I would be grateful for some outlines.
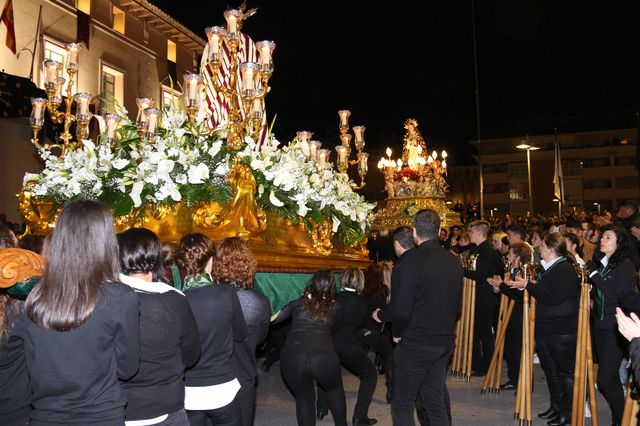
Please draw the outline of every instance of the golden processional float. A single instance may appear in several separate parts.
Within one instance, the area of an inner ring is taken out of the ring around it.
[[[117,232],[136,226],[143,226],[156,232],[164,242],[176,242],[187,232],[201,232],[216,240],[236,235],[248,241],[261,269],[271,271],[314,271],[322,268],[341,269],[347,266],[368,266],[366,238],[371,227],[373,204],[368,203],[354,190],[364,187],[369,155],[365,151],[364,126],[349,128],[349,111],[339,111],[340,144],[336,147],[336,170],[330,160],[331,150],[322,149],[321,142],[312,140],[312,132],[302,131],[287,146],[281,146],[266,126],[265,97],[270,90],[269,80],[274,70],[272,56],[275,45],[272,41],[254,42],[241,31],[244,21],[256,11],[242,9],[225,11],[226,27],[210,27],[206,29],[208,40],[199,74],[186,74],[182,82],[182,94],[160,110],[152,99],[137,98],[138,112],[132,121],[122,107],[103,116],[91,115],[90,104],[96,99],[87,93],[72,93],[80,49],[78,44],[68,43],[65,64],[54,61],[44,61],[47,98],[33,98],[30,121],[33,132],[32,140],[45,164],[44,170],[37,174],[27,173],[19,197],[21,212],[31,234],[46,235],[51,231],[61,208],[66,202],[79,198],[98,200],[112,207]],[[60,126],[59,144],[41,144],[37,136],[46,119]],[[94,118],[99,124],[99,135],[89,137],[89,123]],[[356,184],[347,176],[352,165],[361,181]],[[61,73],[64,65],[69,76],[66,88]]]
[[[404,127],[406,131],[404,136],[402,156],[398,159],[392,159],[392,149],[386,148],[386,157],[381,158],[377,166],[384,175],[387,198],[380,204],[373,222],[373,229],[380,231],[391,231],[401,226],[412,226],[413,217],[419,210],[427,208],[436,211],[440,217],[442,228],[460,223],[458,215],[447,206],[446,195],[448,187],[445,177],[447,173],[446,151],[429,153],[424,139],[418,128],[418,123],[414,118],[405,120]]]

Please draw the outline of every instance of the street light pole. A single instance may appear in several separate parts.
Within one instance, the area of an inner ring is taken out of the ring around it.
[[[527,168],[528,182],[529,198],[529,202],[530,216],[533,216],[534,212],[533,211],[533,202],[532,185],[531,172],[530,151],[541,149],[538,147],[532,146],[527,143],[523,143],[515,147],[518,149],[526,150],[527,154]],[[528,142],[528,135],[527,137],[527,142]]]

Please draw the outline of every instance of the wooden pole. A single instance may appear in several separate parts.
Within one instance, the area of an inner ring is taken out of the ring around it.
[[[494,350],[489,369],[484,381],[481,393],[484,394],[488,391],[490,393],[499,392],[501,379],[502,365],[506,335],[506,331],[515,303],[513,300],[509,300],[506,296],[502,295],[501,308],[495,343]]]
[[[469,328],[469,339],[467,357],[468,364],[467,362],[466,379],[468,383],[471,377],[472,367],[472,363],[473,345],[475,328],[474,330],[475,322],[475,292],[476,282],[471,279],[471,287],[470,292],[471,294]]]

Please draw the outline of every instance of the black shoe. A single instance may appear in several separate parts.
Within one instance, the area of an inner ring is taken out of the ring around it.
[[[542,419],[552,419],[556,417],[557,417],[558,414],[555,408],[554,407],[550,407],[550,408],[543,412],[538,414],[537,416]]]
[[[328,410],[318,410],[316,416],[317,420],[323,420],[323,418],[327,416],[328,412]]]
[[[377,423],[377,419],[365,417],[366,418],[356,419],[354,418],[352,423],[353,425],[354,426],[373,425]]]
[[[561,426],[570,425],[571,423],[571,419],[567,416],[561,415],[559,414],[558,416],[550,420],[547,424],[550,426]]]
[[[511,391],[512,391],[516,390],[517,386],[515,385],[510,381],[508,381],[500,386],[500,390]]]

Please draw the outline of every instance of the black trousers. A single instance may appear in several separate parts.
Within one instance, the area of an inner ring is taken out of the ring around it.
[[[393,360],[393,376],[392,420],[395,426],[415,426],[413,410],[414,404],[419,404],[417,411],[426,416],[430,426],[450,426],[450,414],[447,409],[444,395],[446,371],[452,349],[454,343],[448,343],[443,346],[435,346],[422,343],[401,341],[394,351]]]
[[[509,381],[513,384],[517,385],[519,377],[520,364],[522,348],[522,311],[516,311],[515,308],[506,329],[505,339],[504,356],[507,366],[507,373]]]
[[[377,369],[368,357],[364,348],[360,345],[349,345],[335,344],[334,347],[342,365],[348,370],[360,378],[360,384],[358,392],[357,401],[354,410],[353,419],[363,419],[368,417],[368,410],[370,405],[376,388],[377,378]],[[325,411],[327,408],[327,395],[323,388],[318,388],[317,411]]]
[[[198,411],[186,410],[189,421],[191,426],[208,426],[207,420],[210,420],[214,426],[242,426],[242,420],[241,409],[237,397],[229,404],[221,408],[210,410],[202,410]]]
[[[235,398],[237,401],[241,411],[242,417],[242,426],[252,426],[254,422],[256,391],[256,382],[254,378],[253,382],[245,384],[243,383],[241,388]]]
[[[482,372],[486,372],[489,367],[493,353],[495,342],[493,330],[496,308],[496,303],[492,301],[480,301],[476,303],[475,314],[475,323],[474,342],[472,358],[472,367],[474,371]]]
[[[576,334],[570,335],[552,335],[540,336],[536,335],[535,340],[537,353],[543,370],[545,374],[550,396],[550,406],[566,417],[571,417],[573,392],[574,372],[576,349]]]
[[[420,393],[418,396],[418,402],[416,405],[416,412],[419,422],[421,426],[431,426],[429,421],[428,416],[424,408],[426,402],[421,400],[422,397]],[[453,424],[451,416],[450,398],[447,387],[446,386],[446,381],[443,391],[444,403],[446,411],[448,415],[449,425]]]
[[[314,379],[327,393],[328,405],[333,417],[336,426],[346,426],[346,400],[343,388],[340,361],[335,351],[324,351],[299,343],[287,342],[281,352],[281,371],[284,381],[292,392],[296,402],[296,413],[298,425],[302,426],[315,425],[316,417],[315,402],[316,398],[314,384]]]
[[[375,328],[374,330],[368,330],[370,333],[364,332],[361,336],[361,341],[366,345],[372,348],[384,361],[385,376],[387,387],[391,389],[392,371],[392,359],[393,349],[389,337]]]
[[[618,333],[617,329],[612,329],[608,330],[594,328],[594,340],[598,361],[597,385],[599,390],[608,402],[612,413],[612,423],[621,425],[624,408],[625,398],[623,388],[620,379],[619,368],[627,350],[627,344],[623,337]]]

